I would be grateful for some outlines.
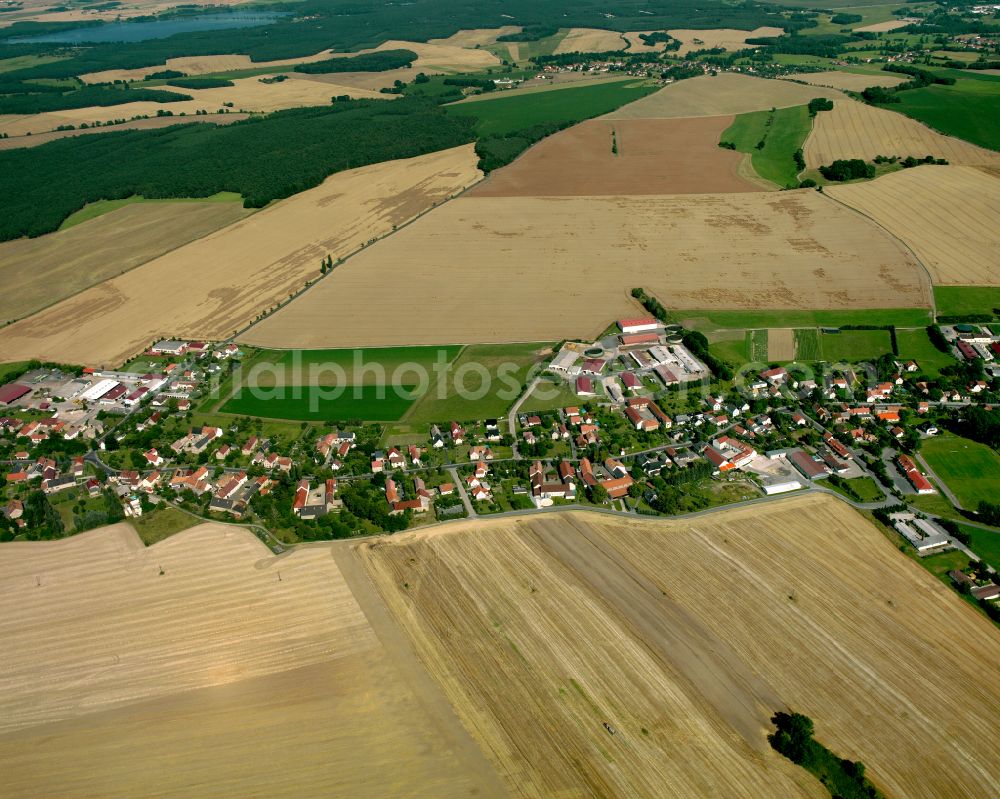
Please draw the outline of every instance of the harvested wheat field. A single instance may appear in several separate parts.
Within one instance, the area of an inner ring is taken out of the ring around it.
[[[256,77],[237,79],[232,87],[205,89],[175,89],[194,98],[166,104],[147,101],[128,103],[114,106],[71,109],[26,115],[0,115],[0,134],[5,133],[11,136],[21,136],[54,130],[61,125],[101,122],[144,116],[156,117],[157,111],[168,109],[176,116],[182,113],[193,118],[199,110],[213,113],[222,109],[225,103],[233,103],[233,111],[268,112],[287,108],[329,105],[331,96],[347,94],[353,98],[386,100],[395,97],[367,89],[338,84],[322,83],[291,73],[288,79],[280,83],[264,84]]]
[[[277,347],[334,347],[556,340],[597,335],[611,320],[637,312],[629,290],[644,285],[669,309],[805,309],[929,307],[931,289],[927,276],[904,247],[872,222],[814,191],[800,191],[714,195],[562,198],[458,198],[362,252],[296,300],[240,337],[241,342]],[[371,308],[393,308],[393,326],[367,324]]]
[[[395,620],[407,631],[420,658],[516,796],[821,797],[830,795],[813,777],[771,751],[765,738],[774,711],[792,708],[814,719],[817,738],[838,754],[865,763],[869,777],[891,797],[994,796],[1000,791],[1000,743],[984,734],[1000,709],[1000,643],[989,621],[899,552],[865,518],[837,499],[813,495],[681,521],[646,521],[575,512],[512,520],[479,520],[356,547]]]
[[[472,144],[410,159],[382,163],[333,175],[319,186],[276,203],[246,219],[167,254],[6,328],[0,329],[0,350],[5,360],[43,359],[92,365],[116,365],[163,336],[223,339],[318,276],[320,260],[329,253],[334,260],[352,253],[370,239],[383,235],[476,181],[480,177]]]
[[[770,328],[767,334],[767,356],[769,361],[776,361],[785,362],[794,360],[796,356],[795,331],[790,328]]]
[[[888,87],[896,86],[904,82],[903,78],[886,73],[874,75],[852,73],[838,70],[810,73],[797,73],[784,78],[790,81],[812,85],[859,92],[871,86]]]
[[[24,317],[46,306],[53,304],[248,216],[252,211],[243,207],[241,202],[185,202],[138,203],[122,207],[81,224],[34,239],[24,238],[0,243],[0,278],[5,288],[0,297],[0,322]]]
[[[602,52],[622,50],[627,48],[628,43],[619,32],[607,30],[586,28],[570,28],[554,50],[555,54],[578,52]]]
[[[837,99],[843,97],[840,92],[832,89],[799,85],[788,81],[763,79],[735,73],[721,73],[715,76],[702,76],[673,83],[654,93],[622,107],[602,118],[611,119],[706,117],[733,115],[776,107],[781,108],[806,104],[814,97],[821,96]]]
[[[679,40],[683,43],[677,53],[683,56],[694,50],[720,48],[733,51],[745,49],[747,40],[752,38],[781,36],[784,32],[781,28],[764,26],[751,31],[732,29],[713,29],[703,30],[681,29],[668,30],[667,33],[674,38]]]
[[[39,134],[0,138],[0,150],[34,147],[58,139],[76,136],[90,135],[127,130],[141,130],[161,128],[180,124],[195,123],[204,123],[226,125],[248,118],[249,114],[237,113],[209,114],[180,118],[174,117],[154,117],[130,121],[119,124],[79,130],[52,131]],[[9,117],[0,114],[0,126]]]
[[[467,29],[461,30],[446,38],[429,39],[427,44],[436,45],[447,45],[468,48],[484,47],[495,43],[499,36],[509,35],[521,32],[522,26],[509,25],[496,28]]]
[[[627,49],[629,53],[638,53],[661,52],[665,49],[666,42],[658,42],[651,45],[646,44],[640,37],[641,34],[650,34],[660,31],[649,30],[644,31],[630,31],[622,34],[630,45]]]
[[[972,167],[950,166],[922,166],[889,174],[867,183],[826,187],[830,196],[869,216],[908,245],[930,272],[935,285],[1000,286],[1000,225],[1000,179]]]
[[[0,544],[0,585],[7,600],[0,622],[6,652],[0,674],[0,758],[5,796],[113,797],[346,796],[500,795],[500,783],[443,698],[404,646],[392,643],[393,630],[378,632],[365,603],[327,547],[305,549],[277,558],[249,532],[229,525],[203,524],[146,549],[129,525],[120,524],[57,542]]]
[[[872,32],[877,33],[893,31],[921,21],[919,18],[899,18],[901,19],[890,20],[872,24],[866,26],[854,28],[855,32]]]
[[[144,79],[147,75],[167,69],[183,72],[189,76],[193,76],[260,68],[277,68],[303,63],[310,63],[335,57],[331,50],[325,50],[312,55],[273,61],[252,61],[249,56],[238,54],[188,56],[166,59],[164,63],[159,65],[129,69],[115,69],[89,73],[80,76],[85,83],[112,82],[116,80],[135,81]]]
[[[733,116],[666,120],[662,119],[589,120],[544,139],[509,165],[493,172],[468,194],[479,197],[674,194],[760,191],[762,187],[749,182],[741,176],[744,154],[717,147],[721,134],[732,122]]]
[[[845,97],[830,111],[816,114],[812,130],[803,147],[803,152],[808,168],[817,168],[834,160],[856,158],[870,160],[878,155],[923,157],[927,155],[946,159],[953,164],[1000,164],[1000,154],[936,132],[920,123],[901,114],[855,101]]]

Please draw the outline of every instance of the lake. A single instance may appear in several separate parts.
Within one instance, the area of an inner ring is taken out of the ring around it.
[[[78,44],[124,42],[137,42],[168,37],[177,34],[221,29],[242,28],[269,24],[288,14],[288,12],[236,11],[238,12],[174,17],[146,21],[110,23],[30,36],[12,38],[7,42],[63,43]]]

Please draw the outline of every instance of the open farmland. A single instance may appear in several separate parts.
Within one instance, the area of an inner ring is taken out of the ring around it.
[[[720,134],[732,121],[732,117],[704,117],[689,119],[658,119],[590,120],[560,132],[541,141],[509,165],[493,172],[468,194],[476,197],[637,195],[759,191],[762,186],[752,184],[741,176],[742,154],[717,147]]]
[[[449,37],[428,40],[428,44],[435,44],[448,45],[466,48],[484,47],[495,42],[499,36],[514,34],[522,30],[521,26],[509,25],[496,28],[464,29],[457,32]]]
[[[794,708],[815,720],[817,738],[839,755],[864,762],[870,778],[891,797],[992,796],[1000,789],[1000,749],[993,736],[979,734],[1000,709],[1000,691],[993,676],[1000,646],[987,620],[916,564],[906,559],[862,516],[835,499],[815,495],[683,521],[624,520],[583,513],[461,523],[425,534],[414,533],[356,547],[384,600],[466,725],[516,796],[558,795],[727,796],[827,796],[818,782],[771,751],[765,740],[769,716],[777,709]],[[602,727],[605,721],[618,731],[610,738]]]
[[[1000,262],[997,257],[1000,246],[1000,231],[996,222],[1000,217],[1000,178],[971,167],[951,166],[922,166],[889,174],[867,183],[826,187],[829,195],[869,216],[909,246],[930,272],[935,284],[965,286],[995,286],[1000,284]]]
[[[85,135],[91,135],[128,130],[144,130],[167,127],[174,125],[192,123],[203,123],[225,125],[246,119],[249,115],[242,113],[213,114],[181,117],[155,117],[133,120],[117,124],[92,128],[59,131],[55,130],[46,133],[0,138],[0,150],[39,146],[63,138]],[[0,115],[0,120],[7,118]]]
[[[267,112],[288,108],[329,105],[331,96],[348,94],[353,98],[390,99],[394,96],[367,89],[316,81],[291,73],[286,81],[266,85],[256,77],[236,79],[231,87],[177,90],[194,98],[166,104],[144,101],[104,107],[89,107],[23,115],[0,115],[0,134],[6,133],[10,136],[22,136],[55,130],[58,126],[89,124],[145,116],[155,117],[158,111],[168,110],[177,117],[182,113],[193,117],[199,112],[215,113],[231,102],[234,111]]]
[[[996,502],[1000,487],[1000,456],[989,446],[972,440],[949,434],[945,434],[923,441],[920,451],[921,457],[928,463],[935,473],[956,496],[964,508],[975,511],[981,502]]]
[[[0,351],[8,361],[37,357],[71,363],[118,364],[166,334],[213,339],[224,338],[319,275],[320,260],[328,254],[335,260],[349,254],[374,237],[386,234],[479,178],[473,147],[469,145],[409,159],[387,162],[335,174],[316,187],[279,202],[242,221],[182,247],[0,331]],[[327,319],[363,311],[337,302],[323,313]]]
[[[870,75],[854,73],[838,70],[828,72],[800,73],[788,76],[786,80],[817,86],[860,92],[866,88],[874,86],[887,87],[895,86],[904,82],[904,78],[888,73],[874,74]]]
[[[677,53],[682,56],[694,50],[721,48],[732,51],[745,49],[747,39],[752,38],[779,36],[783,34],[783,30],[775,27],[760,27],[752,31],[729,29],[710,29],[706,30],[674,29],[666,31],[674,38],[679,40],[683,43]]]
[[[788,81],[763,79],[735,73],[721,73],[715,76],[702,76],[673,83],[655,93],[608,114],[607,119],[652,119],[694,117],[716,117],[806,104],[815,97],[843,98],[838,90],[794,84]]]
[[[657,42],[651,45],[644,42],[640,37],[641,34],[650,34],[656,32],[652,30],[646,30],[644,31],[631,31],[623,33],[622,36],[628,41],[629,45],[627,49],[629,53],[638,53],[661,52],[665,50],[666,42]]]
[[[238,202],[143,202],[122,207],[82,224],[34,239],[23,238],[0,243],[0,260],[4,290],[0,295],[0,321],[21,318],[108,279],[128,271],[163,254],[235,222],[251,213]]]
[[[779,193],[589,198],[458,198],[356,256],[308,292],[240,337],[243,342],[262,346],[303,347],[546,341],[597,334],[613,319],[636,314],[629,290],[641,284],[671,309],[836,309],[930,307],[930,287],[926,276],[902,245],[867,219],[811,190]],[[393,308],[395,325],[366,325],[368,308]]]
[[[906,26],[913,23],[915,18],[905,18],[901,19],[889,20],[860,27],[854,28],[854,32],[867,32],[878,33],[889,32]]]
[[[554,51],[555,54],[578,52],[601,52],[621,50],[626,49],[628,43],[619,32],[607,30],[586,28],[571,28],[562,39]]]
[[[0,544],[0,586],[8,598],[0,624],[6,646],[0,696],[0,759],[6,796],[123,797],[142,795],[198,797],[253,796],[436,796],[501,795],[498,781],[441,696],[389,630],[376,631],[380,609],[367,607],[366,588],[358,596],[326,546],[275,557],[247,531],[228,525],[202,524],[146,549],[129,525],[122,524],[56,542]],[[365,758],[358,758],[359,741],[364,741]]]
[[[927,155],[947,159],[950,164],[1000,164],[1000,155],[953,137],[945,136],[897,112],[865,104],[846,98],[834,102],[834,108],[830,111],[819,113],[814,120],[812,132],[806,141],[803,152],[808,168],[815,168],[838,159],[858,158],[869,161],[878,155],[923,157]]]

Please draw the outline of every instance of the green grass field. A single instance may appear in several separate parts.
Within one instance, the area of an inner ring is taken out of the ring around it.
[[[803,361],[813,361],[820,360],[822,351],[820,341],[820,332],[815,328],[807,328],[795,330],[795,348],[796,360]]]
[[[751,332],[732,331],[732,335],[726,335],[710,341],[709,350],[715,356],[735,366],[739,366],[751,360],[748,345]]]
[[[960,529],[971,536],[970,548],[984,561],[995,569],[1000,569],[1000,531],[991,531],[959,523]]]
[[[811,119],[805,105],[771,111],[760,111],[738,115],[731,126],[721,134],[721,141],[734,143],[737,151],[751,154],[751,163],[757,174],[781,187],[793,187],[798,185],[798,168],[793,159],[794,152],[801,148],[811,129]],[[763,147],[758,149],[759,142],[763,142]]]
[[[780,310],[774,311],[727,311],[705,310],[676,311],[672,314],[687,327],[703,331],[726,329],[770,328],[787,327],[838,327],[844,325],[870,324],[874,318],[881,324],[909,327],[925,326],[930,323],[930,310],[909,308],[895,308],[897,309],[817,311]]]
[[[580,397],[575,394],[572,383],[563,381],[547,380],[541,383],[532,394],[528,396],[520,408],[521,412],[552,410],[569,406],[584,406],[595,398]]]
[[[655,91],[657,87],[634,78],[549,92],[529,93],[473,102],[446,105],[447,113],[478,117],[477,132],[481,135],[506,134],[542,123],[568,123],[581,121],[607,113]]]
[[[161,507],[150,513],[134,519],[130,519],[129,523],[134,527],[145,544],[149,546],[176,533],[201,523],[198,518],[172,507]]]
[[[995,308],[1000,308],[1000,288],[996,287],[962,286],[940,286],[933,288],[938,316],[976,314],[993,314]]]
[[[167,203],[190,202],[242,202],[242,195],[232,192],[220,192],[212,196],[201,198],[183,198],[149,199],[136,195],[127,198],[114,200],[99,200],[88,204],[65,219],[58,230],[65,230],[125,206],[137,203]]]
[[[932,345],[925,329],[919,329],[909,330],[897,329],[896,334],[900,360],[915,360],[923,372],[931,376],[937,375],[940,369],[957,362],[950,354],[940,351]]]
[[[4,59],[0,59],[0,74],[17,70],[26,69],[44,64],[65,60],[68,56],[32,55],[23,55]]]
[[[533,365],[545,358],[538,352],[551,348],[549,344],[528,343],[524,344],[469,345],[454,362],[450,371],[442,376],[413,406],[403,421],[413,424],[427,424],[435,422],[479,420],[503,416],[519,395]]]
[[[980,501],[996,502],[1000,491],[1000,456],[989,447],[971,440],[948,434],[943,434],[923,442],[920,453],[937,475],[955,495],[966,509],[975,510]]]
[[[0,364],[0,385],[1,385],[11,379],[7,376],[19,373],[26,368],[29,362],[25,361],[19,362],[12,362]]]
[[[836,334],[819,333],[819,342],[823,360],[855,362],[874,359],[892,352],[890,335],[888,331],[880,330],[846,330]]]
[[[1000,77],[983,75],[969,76],[963,70],[943,70],[950,75],[957,78],[956,84],[951,86],[935,85],[901,92],[896,95],[901,101],[888,107],[918,120],[943,133],[961,138],[978,145],[995,150],[1000,150],[1000,129],[995,122],[1000,116]]]
[[[415,386],[386,387],[368,384],[355,386],[344,386],[341,396],[326,398],[334,389],[320,386],[285,386],[265,391],[276,396],[253,396],[247,391],[226,401],[220,409],[222,413],[284,420],[342,422],[353,420],[372,421],[398,421],[416,400],[412,393]]]
[[[952,581],[948,576],[949,572],[956,569],[964,569],[968,567],[969,559],[964,553],[958,550],[954,550],[931,555],[917,560],[920,563],[939,579],[951,586]]]

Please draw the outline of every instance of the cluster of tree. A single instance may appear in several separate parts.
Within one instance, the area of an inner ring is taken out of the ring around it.
[[[168,81],[168,85],[181,88],[194,89],[205,89],[230,87],[234,86],[233,81],[227,79],[207,76],[189,77],[173,78]]]
[[[0,114],[31,114],[96,106],[104,107],[142,101],[168,103],[191,99],[190,95],[156,89],[113,88],[106,86],[85,86],[68,92],[57,88],[57,92],[51,92],[52,87],[46,87],[40,92],[28,94],[9,94],[0,96]]]
[[[660,74],[661,79],[677,81],[699,76],[703,74],[702,70],[699,66],[676,65],[672,65],[665,68]]]
[[[620,61],[626,67],[642,64],[657,63],[663,60],[664,56],[657,52],[634,52],[616,51],[583,52],[577,51],[554,54],[540,55],[532,57],[532,62],[539,66],[549,65],[566,66],[587,62]]]
[[[321,261],[321,265],[320,272],[324,275],[333,269],[333,263],[331,255],[327,254]]]
[[[82,500],[73,512],[74,532],[81,532],[121,521],[125,518],[123,505],[111,491],[105,491],[103,495],[103,501],[101,509],[86,509]],[[151,505],[148,499],[143,496],[147,504]],[[150,509],[144,506],[143,510],[145,512]]]
[[[147,74],[145,79],[170,79],[187,77],[187,73],[181,71],[169,69],[167,69]]]
[[[270,76],[259,78],[259,82],[266,84],[274,84],[283,82],[287,80],[289,76],[282,74]]]
[[[902,102],[897,93],[911,89],[922,88],[933,84],[952,85],[956,82],[954,78],[946,76],[938,76],[927,70],[907,64],[885,64],[882,69],[885,71],[909,75],[912,79],[893,87],[884,87],[874,86],[864,89],[861,94],[862,98],[870,104],[886,104]]]
[[[639,301],[647,311],[657,319],[663,322],[670,323],[670,316],[668,312],[656,298],[649,295],[640,287],[636,287],[631,290],[631,296]]]
[[[470,88],[468,87],[477,88],[484,92],[495,91],[496,85],[493,79],[467,76],[453,76],[442,79],[444,85]]]
[[[682,338],[683,345],[705,364],[719,380],[728,380],[732,378],[733,374],[732,368],[725,362],[715,357],[709,350],[708,341],[704,334],[697,331],[687,331]]]
[[[537,142],[546,137],[575,124],[577,119],[558,123],[553,122],[543,123],[509,133],[491,135],[479,138],[476,144],[476,152],[479,157],[478,167],[487,173],[511,162],[524,151]]]
[[[745,40],[748,45],[767,45],[774,53],[809,55],[828,58],[836,58],[847,44],[858,41],[860,37],[837,34],[803,36],[786,35],[778,37],[756,37]]]
[[[61,538],[65,532],[65,525],[59,513],[52,505],[45,494],[40,490],[34,490],[25,498],[22,519],[26,522],[25,530],[29,539],[38,540]]]
[[[831,23],[838,25],[851,25],[862,21],[863,17],[858,14],[845,13],[841,12],[833,15],[831,18]]]
[[[994,408],[989,410],[980,406],[972,406],[964,411],[963,415],[955,424],[955,432],[965,437],[985,444],[995,449],[1000,449],[1000,410]]]
[[[827,180],[836,181],[844,181],[865,178],[874,178],[876,171],[875,166],[861,159],[837,159],[832,164],[819,167],[819,171]]]
[[[672,52],[680,49],[682,42],[675,38],[665,31],[655,31],[650,33],[640,33],[639,38],[646,46],[655,46],[656,44],[663,43],[665,52]]]
[[[825,111],[831,111],[833,108],[833,102],[831,99],[823,98],[814,98],[808,102],[808,112],[811,117],[815,117],[818,112]]]
[[[523,27],[522,31],[509,34],[505,34],[497,37],[497,42],[532,42],[555,35],[559,29],[557,25],[529,25]]]
[[[57,140],[41,146],[0,152],[0,193],[5,209],[0,218],[0,241],[55,231],[65,218],[89,202],[138,195],[149,197],[206,197],[225,190],[242,193],[246,207],[257,207],[313,187],[334,172],[388,160],[407,158],[468,143],[474,139],[474,119],[446,113],[434,103],[413,97],[390,103],[373,100],[350,101],[319,108],[292,109],[223,126],[193,123],[154,130],[117,131],[102,135]]]
[[[774,749],[787,758],[816,776],[828,789],[832,795],[844,799],[883,799],[883,794],[865,777],[865,768],[862,763],[840,758],[813,738],[814,726],[812,720],[799,713],[778,712],[770,719],[776,728],[775,732],[768,735],[768,741]]]
[[[417,58],[417,52],[405,49],[395,49],[378,51],[354,56],[337,58],[301,64],[297,64],[294,68],[296,72],[311,74],[320,74],[350,72],[378,72],[410,67]]]

